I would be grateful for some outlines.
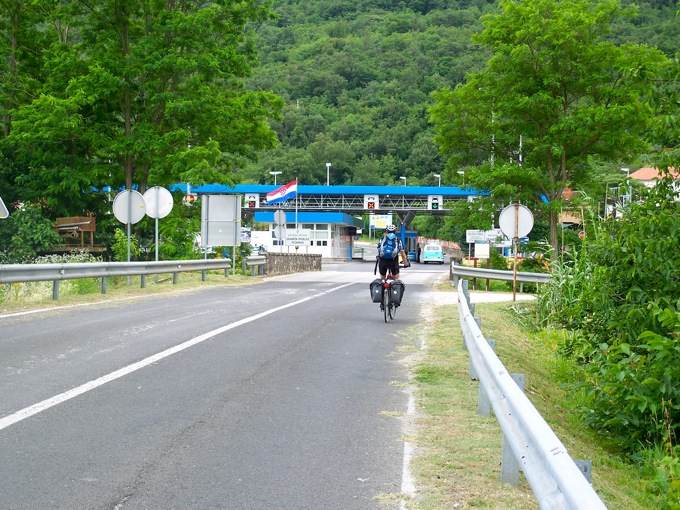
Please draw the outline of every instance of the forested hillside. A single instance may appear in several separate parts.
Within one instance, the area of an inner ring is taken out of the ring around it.
[[[426,0],[383,1],[355,0],[272,0],[158,2],[151,0],[0,0],[0,195],[12,211],[25,204],[42,209],[35,214],[48,222],[59,216],[96,215],[99,240],[110,248],[117,223],[110,218],[110,196],[97,190],[171,185],[178,182],[272,183],[271,171],[281,172],[279,183],[298,178],[301,184],[325,183],[328,162],[331,184],[378,185],[400,184],[403,175],[408,185],[436,185],[440,174],[444,185],[466,183],[484,190],[501,181],[490,175],[485,183],[452,163],[453,146],[445,156],[439,151],[455,132],[443,130],[435,141],[435,127],[431,123],[436,93],[466,82],[467,73],[484,72],[492,55],[490,47],[473,44],[472,36],[482,31],[482,16],[499,12],[499,2]],[[585,6],[597,10],[601,4],[616,11],[602,32],[614,43],[645,43],[675,57],[680,46],[680,27],[673,2],[662,0],[639,4],[637,16],[626,16],[613,0]],[[474,210],[454,211],[445,218],[416,217],[414,227],[428,236],[459,240],[465,228],[483,228],[511,198],[540,200],[543,189],[525,184],[522,197],[511,184],[492,204],[475,203]],[[589,153],[579,161],[578,176],[592,177],[593,188],[604,195],[605,183],[623,184],[622,166],[635,168],[654,161],[631,150],[625,161],[613,161],[612,152],[590,160]],[[659,94],[655,112],[641,117],[657,116],[652,143],[665,148],[678,146],[674,127],[678,101]],[[546,211],[537,211],[536,239],[544,239]],[[637,109],[625,119],[636,119],[647,99],[645,90],[636,96]],[[0,238],[15,235],[12,218],[0,225]],[[677,83],[677,64],[662,78],[649,81]],[[173,211],[172,219],[180,224],[193,214],[185,209]],[[170,226],[162,236],[166,240],[183,231],[190,247],[190,233]],[[575,184],[564,178],[551,190],[558,197],[562,186]],[[624,65],[609,75],[638,73]],[[646,129],[631,121],[630,131],[637,135]],[[587,122],[575,127],[585,134],[593,127]],[[453,107],[442,118],[459,116],[459,110]],[[550,41],[540,50],[551,59]],[[614,134],[607,139],[610,147],[621,139]],[[476,131],[487,140],[488,125]],[[526,167],[514,168],[527,177]],[[534,98],[545,95],[539,86]],[[517,138],[516,132],[498,133]],[[575,185],[589,184],[582,177]]]
[[[409,185],[432,185],[438,183],[433,173],[442,173],[445,163],[433,141],[428,109],[432,104],[431,92],[445,86],[453,86],[463,81],[466,74],[484,67],[489,55],[470,41],[470,35],[481,30],[480,15],[495,11],[497,3],[481,1],[329,1],[300,0],[272,3],[278,19],[264,23],[257,28],[257,45],[261,61],[249,85],[257,89],[272,90],[286,101],[282,122],[274,124],[281,144],[277,149],[263,153],[259,161],[248,168],[243,177],[250,182],[271,182],[269,171],[283,171],[283,179],[299,178],[301,184],[325,183],[327,162],[331,162],[330,184],[399,184],[399,176],[406,176]],[[657,47],[670,56],[680,49],[680,24],[675,16],[675,5],[669,1],[640,3],[638,16],[615,24],[611,38],[616,43],[635,42]],[[444,183],[461,182],[462,176],[449,171]]]

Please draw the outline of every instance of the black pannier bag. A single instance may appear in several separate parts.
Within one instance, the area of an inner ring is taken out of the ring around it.
[[[392,304],[400,305],[402,300],[403,295],[405,290],[405,284],[399,280],[394,280],[391,284],[389,295],[389,302]]]
[[[380,303],[382,300],[383,283],[381,279],[374,279],[370,284],[370,288],[371,298],[374,303]]]

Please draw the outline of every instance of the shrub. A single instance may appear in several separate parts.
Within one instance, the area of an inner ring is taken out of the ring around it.
[[[545,287],[539,301],[542,319],[575,332],[562,346],[562,352],[583,364],[586,381],[577,382],[584,384],[589,400],[586,412],[587,422],[626,449],[633,452],[645,443],[658,444],[663,441],[668,427],[675,435],[680,419],[680,351],[676,344],[680,336],[680,251],[677,246],[680,235],[680,205],[669,182],[664,182],[651,190],[645,200],[630,205],[622,219],[610,219],[594,225],[594,233],[579,251],[555,264],[551,283]]]

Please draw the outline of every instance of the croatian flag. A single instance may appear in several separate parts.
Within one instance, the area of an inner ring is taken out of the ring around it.
[[[267,203],[270,204],[286,201],[297,196],[297,180],[289,183],[269,193],[267,193],[266,198]]]

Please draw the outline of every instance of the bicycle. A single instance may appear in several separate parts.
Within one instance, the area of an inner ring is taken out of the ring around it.
[[[394,280],[390,270],[388,270],[385,280],[383,280],[383,292],[382,296],[381,309],[384,314],[384,319],[386,323],[390,320],[394,320],[396,316],[398,305],[394,304],[390,302],[390,294],[392,283]]]
[[[396,311],[399,306],[391,297],[392,293],[398,296],[396,301],[400,303],[404,290],[402,286],[400,290],[392,291],[393,282],[397,282],[403,286],[402,280],[394,280],[391,268],[387,267],[386,272],[385,279],[376,279],[371,285],[373,302],[380,302],[380,309],[384,315],[384,319],[386,323],[390,320],[394,320],[396,316]],[[376,275],[379,264],[379,259],[377,256],[373,274]],[[378,284],[380,284],[381,290],[380,301],[377,300],[377,294]],[[410,264],[406,258],[405,267],[410,267]]]

